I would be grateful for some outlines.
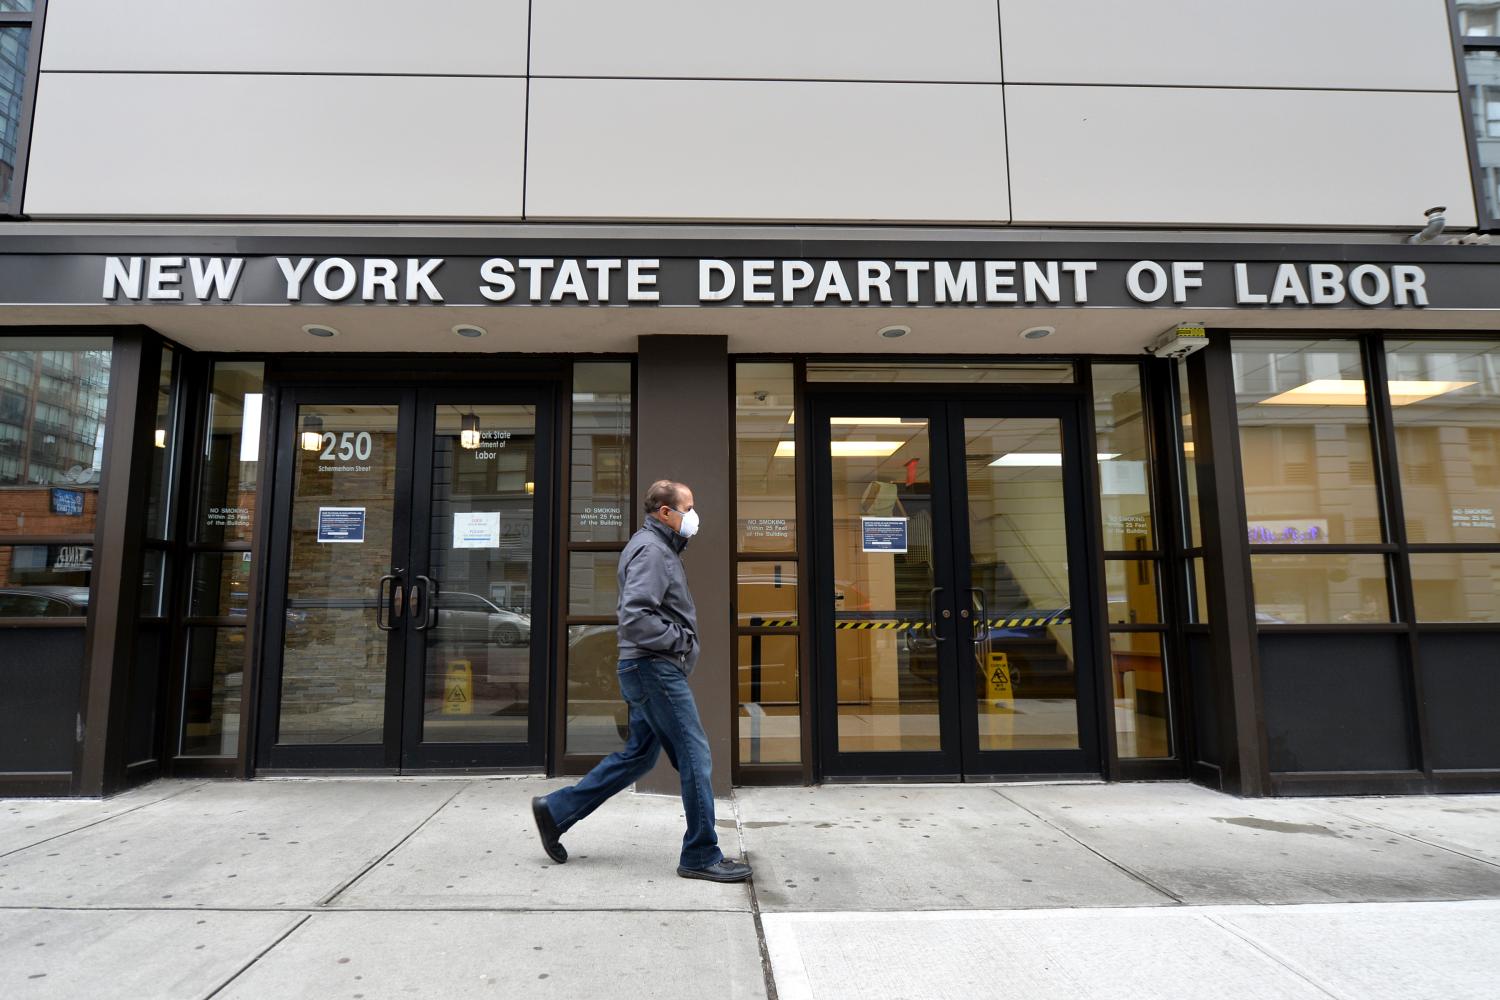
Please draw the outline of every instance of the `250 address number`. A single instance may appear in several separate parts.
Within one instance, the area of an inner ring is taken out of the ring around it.
[[[324,461],[348,461],[355,460],[364,461],[369,459],[372,453],[372,435],[368,432],[356,432],[346,431],[339,435],[325,431],[322,436],[323,448],[320,459]]]

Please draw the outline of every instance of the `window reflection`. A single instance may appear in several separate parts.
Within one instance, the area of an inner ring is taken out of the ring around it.
[[[1460,35],[1467,37],[1489,37],[1500,36],[1500,4],[1492,0],[1456,0]]]
[[[572,404],[571,478],[570,501],[571,539],[575,542],[623,542],[635,528],[630,492],[631,369],[629,363],[582,363],[575,365]]]
[[[103,455],[111,356],[108,340],[72,338],[8,338],[0,342],[0,596],[11,617],[20,616],[16,608],[37,607],[46,609],[42,616],[78,617],[84,613],[93,569],[93,539]],[[5,545],[6,537],[27,537],[27,544]],[[65,615],[58,608],[74,609]]]
[[[13,182],[18,156],[18,145],[24,107],[23,94],[26,79],[31,31],[29,27],[0,27],[0,204],[11,200]],[[0,4],[0,10],[30,10],[30,6],[9,6]]]
[[[1392,621],[1385,557],[1377,554],[1276,553],[1252,556],[1256,620],[1259,625],[1385,623]]]
[[[1169,702],[1166,684],[1162,635],[1155,633],[1131,632],[1111,634],[1110,640],[1118,754],[1123,758],[1163,758],[1171,756],[1169,729]]]
[[[1500,553],[1415,553],[1410,556],[1417,620],[1423,622],[1500,623]]]
[[[1387,346],[1388,375],[1397,432],[1397,454],[1408,537],[1410,542],[1500,542],[1496,519],[1500,506],[1500,344],[1477,342],[1406,342]]]
[[[1117,551],[1143,550],[1155,547],[1151,500],[1148,443],[1139,367],[1134,365],[1096,365],[1092,368],[1095,423],[1097,438],[1101,507],[1105,549]]]
[[[748,552],[789,552],[796,548],[794,421],[794,384],[792,364],[745,363],[737,366],[736,403],[737,529],[738,550]]]
[[[621,695],[616,673],[618,662],[618,627],[614,625],[577,625],[568,627],[567,664],[567,699],[566,746],[568,754],[606,754],[621,749],[629,730],[628,707]]]
[[[1478,155],[1477,166],[1490,218],[1500,215],[1500,52],[1493,50],[1474,50],[1465,54],[1465,66],[1469,89],[1468,102],[1474,125]],[[1496,15],[1493,9],[1486,13],[1490,20],[1484,26],[1486,34],[1496,34],[1493,19]]]
[[[217,543],[248,542],[255,513],[263,396],[263,365],[258,362],[222,362],[214,364],[200,479],[201,486],[195,533],[199,541]]]
[[[1372,456],[1369,413],[1358,346],[1348,341],[1235,341],[1233,355],[1248,533],[1252,544],[1380,543],[1383,539]]]

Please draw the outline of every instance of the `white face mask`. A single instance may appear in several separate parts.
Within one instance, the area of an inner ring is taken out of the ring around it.
[[[698,532],[700,520],[696,509],[683,512],[678,512],[682,518],[678,533],[686,538],[691,538]]]

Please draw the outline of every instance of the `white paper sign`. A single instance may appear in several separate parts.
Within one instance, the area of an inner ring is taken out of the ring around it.
[[[453,529],[453,549],[484,549],[500,547],[500,512],[468,512],[455,515]]]

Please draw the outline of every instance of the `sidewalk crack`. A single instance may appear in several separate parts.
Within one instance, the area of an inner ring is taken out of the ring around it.
[[[1021,803],[997,788],[991,788],[990,790],[1015,806],[1083,848],[1124,874],[1166,897],[1179,905],[1184,905],[1185,901],[1182,897],[1130,867],[1108,856],[1084,841],[1061,825]]]
[[[1358,1000],[1358,998],[1345,996],[1302,969],[1294,962],[1251,936],[1245,931],[1217,915],[1210,913],[1200,913],[1199,915],[1242,941],[1254,950],[1333,1000]]]
[[[211,1000],[222,992],[272,950],[278,946],[304,925],[313,916],[309,913],[297,921],[251,958],[217,987],[203,996],[203,1000]]]
[[[752,918],[760,954],[767,1000],[778,1000],[778,995],[753,874],[746,884],[749,894]],[[744,830],[738,797],[731,792],[730,800],[733,811],[741,858],[748,864],[750,860],[744,837]]]
[[[142,809],[167,801],[181,795],[203,788],[208,782],[198,781],[158,799],[143,803],[42,839],[33,843],[1,853],[0,858],[5,858],[34,848],[130,814]]]
[[[315,903],[318,908],[327,907],[338,897],[398,850],[422,829],[461,793],[472,786],[472,782],[465,782],[442,802],[433,811],[388,849],[370,862],[361,870],[326,894]]]
[[[1369,819],[1346,813],[1332,807],[1322,806],[1326,811],[1354,823],[1378,829],[1391,835],[1414,841],[1429,847],[1447,852],[1466,859],[1495,868],[1500,868],[1500,862],[1471,854],[1452,846],[1432,841],[1412,833],[1395,829]]]

